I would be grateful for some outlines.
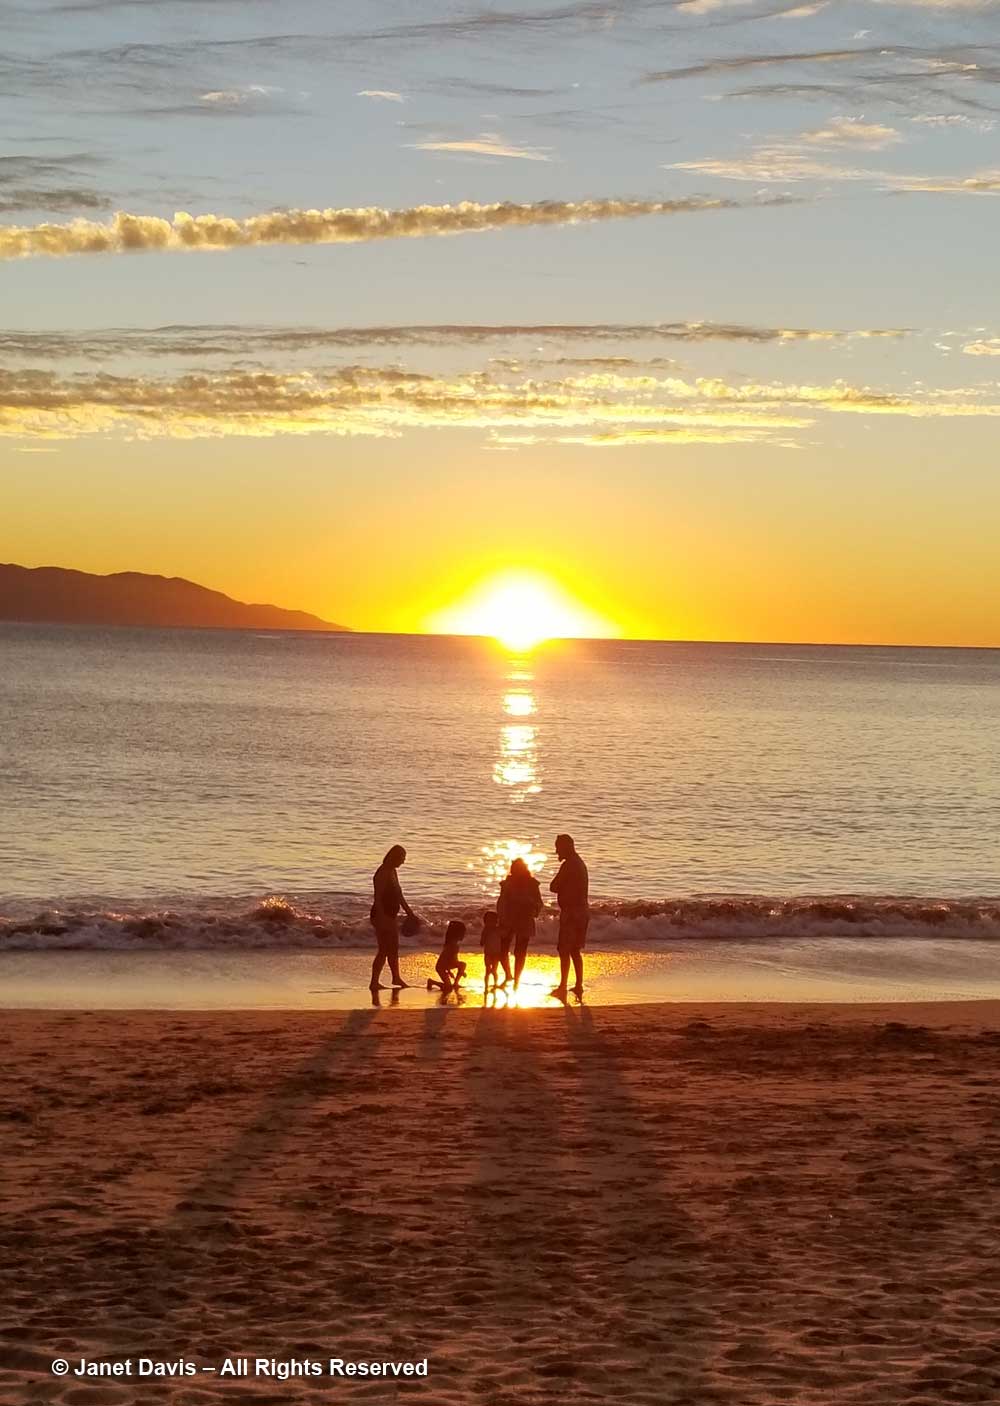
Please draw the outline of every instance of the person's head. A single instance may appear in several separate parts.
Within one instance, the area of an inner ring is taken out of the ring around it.
[[[561,860],[565,860],[575,853],[575,844],[573,838],[569,835],[564,833],[557,835],[555,842],[555,850],[557,855]]]
[[[510,867],[510,877],[516,880],[522,880],[531,876],[531,872],[523,857],[518,857],[512,860]]]
[[[447,925],[445,936],[445,943],[459,943],[465,936],[466,930],[464,922],[456,920],[451,920]]]
[[[484,911],[482,916],[483,930],[489,931],[497,927],[498,920],[498,913],[493,909]]]
[[[398,844],[391,847],[384,857],[383,864],[394,869],[404,865],[406,858],[406,849],[401,845]]]

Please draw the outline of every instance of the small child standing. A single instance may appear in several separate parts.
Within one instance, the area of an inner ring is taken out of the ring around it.
[[[454,920],[449,922],[446,929],[441,953],[436,964],[436,970],[440,979],[436,981],[427,979],[427,990],[440,989],[443,993],[457,988],[467,969],[466,963],[460,960],[459,949],[467,931],[463,922]]]
[[[488,909],[483,915],[483,928],[480,944],[483,948],[484,966],[484,990],[488,990],[491,976],[494,989],[498,986],[498,968],[502,954],[502,940],[497,911]]]

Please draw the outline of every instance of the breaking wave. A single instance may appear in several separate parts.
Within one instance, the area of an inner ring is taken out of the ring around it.
[[[0,951],[67,950],[161,951],[166,950],[298,950],[372,947],[372,935],[367,915],[368,899],[347,895],[272,895],[258,899],[188,900],[175,906],[129,906],[65,903],[42,910],[0,914]],[[691,939],[792,939],[833,937],[1000,938],[1000,899],[942,899],[854,896],[806,897],[718,896],[643,902],[602,900],[593,904],[589,946],[610,949]],[[435,945],[447,920],[456,917],[475,925],[486,900],[467,897],[419,904],[423,931],[404,945],[415,949]],[[555,941],[555,916],[547,914],[539,921],[539,945]]]

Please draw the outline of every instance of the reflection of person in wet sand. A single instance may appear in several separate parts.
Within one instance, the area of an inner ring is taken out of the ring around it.
[[[514,984],[516,989],[524,968],[529,943],[535,932],[535,920],[543,906],[539,885],[522,857],[512,860],[508,877],[502,881],[497,906],[501,936],[501,962],[505,974],[504,985],[510,980],[509,949],[514,946]]]
[[[555,846],[557,855],[561,861],[560,868],[550,884],[550,890],[556,894],[559,908],[559,925],[558,950],[560,961],[560,984],[552,993],[561,999],[567,995],[569,969],[572,962],[575,977],[574,994],[581,997],[583,990],[583,953],[589,921],[589,880],[587,866],[577,853],[572,836],[561,834],[556,837]]]
[[[414,923],[418,921],[405,899],[400,886],[397,870],[406,860],[406,849],[401,845],[394,845],[387,853],[373,876],[374,898],[370,913],[370,919],[375,931],[378,947],[372,966],[370,987],[374,991],[380,988],[380,976],[387,961],[389,965],[394,988],[406,988],[408,984],[401,977],[399,967],[399,944],[398,915],[401,908]]]

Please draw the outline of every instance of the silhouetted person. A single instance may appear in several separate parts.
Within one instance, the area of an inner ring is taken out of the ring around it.
[[[375,931],[378,947],[372,966],[370,987],[374,991],[380,988],[380,977],[386,962],[389,964],[393,987],[404,988],[408,985],[401,977],[399,969],[399,944],[398,915],[401,909],[411,918],[416,918],[403,895],[396,870],[406,861],[406,849],[400,845],[394,845],[388,852],[373,876],[374,899],[370,913],[370,919]]]
[[[497,908],[502,937],[501,961],[505,972],[505,981],[510,979],[509,958],[504,959],[512,944],[514,949],[514,986],[518,985],[525,964],[529,942],[535,934],[535,919],[542,910],[543,904],[539,885],[523,858],[515,858],[511,863],[509,875],[501,882]]]
[[[457,989],[467,970],[466,963],[461,960],[459,954],[460,945],[465,936],[466,930],[464,923],[453,919],[447,924],[442,949],[435,967],[439,980],[427,979],[427,990],[439,989],[444,993]]]
[[[480,943],[483,949],[484,967],[484,991],[489,989],[491,976],[494,989],[498,983],[498,970],[502,955],[501,933],[498,920],[498,913],[494,910],[486,910],[483,915],[483,925]]]
[[[576,979],[572,992],[579,997],[583,992],[583,953],[589,921],[589,879],[586,865],[577,853],[573,839],[568,834],[559,834],[555,841],[556,854],[561,861],[560,868],[550,884],[550,890],[556,894],[560,912],[559,919],[558,951],[560,960],[560,984],[552,993],[561,998],[566,997],[569,971],[571,961]]]

